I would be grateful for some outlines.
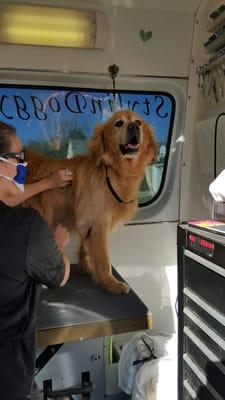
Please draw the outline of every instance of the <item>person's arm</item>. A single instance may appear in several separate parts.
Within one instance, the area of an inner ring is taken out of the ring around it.
[[[68,256],[64,253],[62,255],[65,266],[65,271],[63,279],[60,284],[60,287],[64,286],[68,280],[70,275],[70,260]]]
[[[47,190],[59,187],[63,187],[71,183],[73,179],[73,172],[67,169],[58,169],[52,173],[47,177],[40,180],[36,182],[28,184],[25,184],[24,188],[24,192],[19,192],[15,195],[4,195],[3,201],[8,205],[12,207],[19,205],[28,199],[35,195]]]
[[[27,261],[26,266],[28,275],[38,283],[43,284],[50,288],[56,288],[64,285],[68,280],[70,273],[70,262],[68,257],[64,253],[64,251],[60,250],[56,243],[56,240],[44,219],[41,217],[39,213],[35,212],[35,216],[30,231],[27,250]],[[69,238],[68,231],[62,227],[57,230],[61,231],[61,238],[64,245],[68,242]]]
[[[70,261],[69,257],[65,254],[65,248],[68,243],[69,243],[70,239],[69,231],[64,227],[62,225],[58,225],[54,232],[54,235],[56,243],[62,255],[64,262],[65,266],[65,270],[64,277],[60,285],[60,286],[64,286],[68,279],[70,274]]]

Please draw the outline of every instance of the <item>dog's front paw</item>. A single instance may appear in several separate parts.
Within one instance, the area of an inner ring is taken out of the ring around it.
[[[124,294],[125,294],[129,293],[130,289],[130,288],[126,283],[122,283],[122,288],[120,289],[122,289],[121,293]]]
[[[117,281],[119,282],[114,282],[112,286],[112,284],[107,287],[106,286],[106,290],[113,294],[118,295],[123,294],[127,294],[130,290],[130,288],[126,283],[122,282],[121,282]]]

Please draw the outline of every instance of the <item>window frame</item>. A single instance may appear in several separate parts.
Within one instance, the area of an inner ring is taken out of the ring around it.
[[[17,83],[12,84],[2,83],[0,85],[0,89],[5,88],[11,89],[16,88],[20,89],[43,90],[58,90],[62,91],[91,92],[101,93],[106,92],[113,96],[117,94],[123,94],[140,95],[144,94],[154,96],[164,96],[168,98],[171,102],[171,112],[168,132],[166,146],[166,153],[163,166],[163,170],[161,179],[159,187],[157,192],[150,200],[143,202],[137,204],[140,210],[150,205],[156,201],[160,196],[163,190],[165,184],[168,166],[170,152],[170,148],[172,139],[172,133],[174,125],[174,120],[176,109],[176,101],[173,95],[167,91],[161,90],[148,90],[126,89],[99,88],[90,87],[74,86],[73,85],[69,86],[54,84],[49,85],[45,84],[39,84],[38,82],[34,84],[22,83],[23,84]],[[8,123],[14,125],[12,120],[10,118]]]

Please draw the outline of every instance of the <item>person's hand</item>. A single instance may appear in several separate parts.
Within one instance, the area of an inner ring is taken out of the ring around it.
[[[69,242],[70,240],[70,236],[69,232],[67,228],[61,225],[58,225],[55,230],[54,233],[56,243],[60,250],[61,251],[63,252],[65,247]]]
[[[62,281],[60,284],[60,286],[64,286],[67,281],[68,281],[70,273],[70,260],[68,256],[65,252],[65,246],[69,243],[70,239],[70,237],[68,229],[61,225],[58,225],[55,230],[54,233],[56,243],[60,251],[61,252],[65,267],[64,276]]]
[[[56,170],[53,172],[46,178],[48,182],[49,187],[51,188],[64,187],[71,183],[73,179],[73,172],[67,168],[65,169],[60,169]]]

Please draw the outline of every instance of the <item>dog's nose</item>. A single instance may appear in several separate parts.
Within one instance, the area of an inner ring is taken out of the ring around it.
[[[128,131],[131,133],[135,133],[139,132],[139,125],[135,122],[131,122],[128,126]]]

